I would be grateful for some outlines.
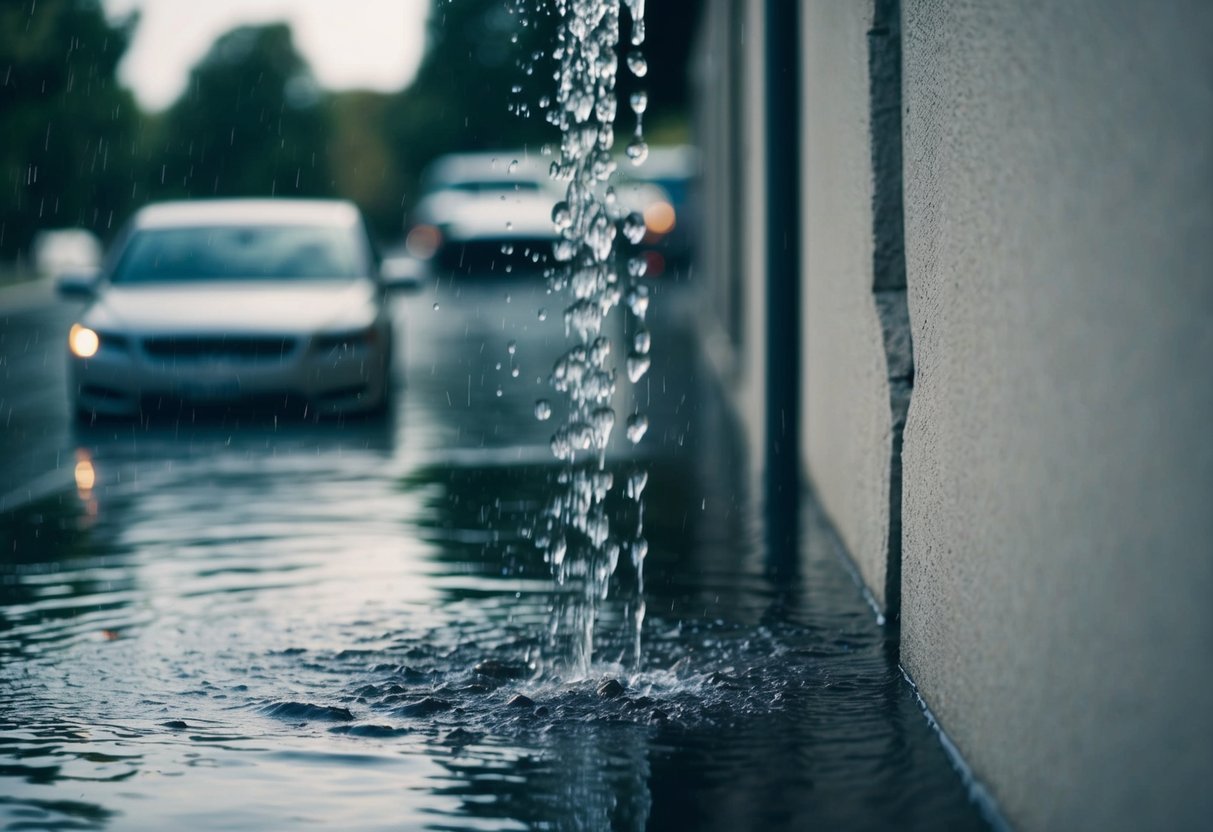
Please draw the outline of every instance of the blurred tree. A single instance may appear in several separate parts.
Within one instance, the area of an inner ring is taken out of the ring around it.
[[[429,27],[427,52],[413,85],[388,101],[383,125],[396,160],[404,207],[413,204],[421,171],[434,157],[451,152],[524,148],[537,153],[545,143],[558,144],[557,130],[546,121],[541,99],[555,97],[554,62],[551,57],[560,20],[554,0],[436,0]],[[631,22],[626,12],[622,13],[617,138],[625,137],[635,125],[625,101],[634,89],[644,89],[650,94],[646,125],[679,140],[688,140],[689,85],[687,63],[703,0],[647,3],[645,55],[650,69],[642,80],[630,75],[622,58],[630,50]],[[388,227],[388,216],[376,217],[385,231]],[[393,219],[399,230],[399,211]]]
[[[329,125],[321,95],[303,58],[294,47],[289,26],[281,23],[237,28],[220,37],[190,75],[187,90],[159,121],[156,146],[150,158],[150,192],[154,198],[236,196],[326,196],[334,191],[328,159]]]
[[[25,250],[38,227],[82,225],[107,236],[134,208],[150,199],[217,196],[343,196],[358,201],[382,235],[399,236],[405,212],[416,199],[420,173],[431,160],[444,153],[491,149],[538,149],[559,139],[545,119],[541,99],[554,96],[552,51],[559,22],[555,0],[433,0],[427,52],[415,82],[403,92],[387,95],[359,92],[321,95],[285,24],[240,27],[220,37],[191,74],[187,91],[161,116],[142,116],[114,75],[133,33],[136,18],[108,23],[99,0],[0,0],[0,186],[0,259]],[[703,0],[647,3],[647,76],[638,80],[619,65],[620,102],[636,87],[649,92],[646,128],[671,138],[687,137],[689,31],[693,32]],[[620,105],[616,132],[622,139],[634,124],[627,106]],[[629,52],[630,19],[622,14],[621,53]]]
[[[1,0],[0,13],[0,258],[11,259],[25,253],[38,228],[82,226],[106,236],[131,208],[136,166],[134,151],[139,124],[138,111],[129,92],[117,85],[116,68],[130,41],[135,18],[112,24],[108,22],[98,0]]]
[[[335,194],[354,201],[362,208],[372,225],[383,235],[394,238],[399,236],[403,211],[403,196],[407,191],[401,171],[399,147],[389,139],[385,120],[396,96],[386,94],[358,91],[335,94],[331,98],[328,109],[332,136],[329,147],[329,160]]]
[[[430,18],[426,56],[412,85],[389,100],[384,116],[385,136],[397,161],[401,187],[394,216],[377,218],[385,233],[400,233],[403,206],[407,209],[417,198],[417,184],[424,167],[437,156],[453,152],[527,147],[536,154],[543,143],[557,140],[552,127],[546,123],[537,99],[553,93],[551,53],[557,21],[550,0],[436,0]]]

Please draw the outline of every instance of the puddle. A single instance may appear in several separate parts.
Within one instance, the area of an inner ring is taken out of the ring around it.
[[[521,530],[560,472],[546,445],[550,429],[532,414],[541,371],[563,347],[562,322],[541,326],[524,303],[508,318],[492,302],[499,286],[446,291],[438,314],[428,296],[401,301],[409,362],[387,424],[115,427],[82,432],[65,455],[89,459],[89,477],[0,516],[0,822],[47,828],[268,828],[312,823],[344,828],[444,828],[964,829],[985,826],[884,646],[882,632],[826,536],[814,506],[806,505],[804,551],[798,573],[772,576],[764,565],[752,500],[738,480],[745,454],[693,348],[691,291],[673,283],[654,288],[664,345],[648,374],[654,431],[635,452],[608,454],[607,469],[623,473],[647,463],[644,659],[634,668],[630,593],[611,593],[599,608],[593,665],[585,678],[567,680],[544,660],[552,612],[562,599],[541,552]],[[498,398],[494,366],[511,340],[527,374]],[[518,282],[514,298],[544,295],[543,286]],[[632,581],[624,562],[612,581]]]

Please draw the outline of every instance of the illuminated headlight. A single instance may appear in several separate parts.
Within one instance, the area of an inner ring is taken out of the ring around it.
[[[96,332],[79,324],[74,324],[71,328],[69,334],[69,348],[73,355],[82,358],[90,358],[96,354],[100,345],[100,338]]]

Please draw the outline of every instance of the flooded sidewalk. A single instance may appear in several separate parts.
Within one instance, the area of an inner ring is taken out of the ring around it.
[[[75,485],[7,510],[0,523],[0,820],[12,827],[95,829],[276,828],[309,824],[352,829],[978,829],[987,827],[915,698],[815,504],[803,505],[801,552],[776,574],[767,567],[745,450],[698,356],[689,285],[655,284],[652,313],[661,338],[646,380],[652,430],[635,455],[608,456],[609,471],[647,465],[645,613],[641,666],[633,667],[628,565],[622,563],[599,613],[591,673],[564,679],[549,660],[551,616],[565,595],[527,530],[559,477],[533,404],[563,343],[561,325],[535,317],[546,301],[542,280],[449,284],[397,304],[403,325],[396,406],[384,422],[280,423],[224,417],[146,426],[117,423],[75,433],[65,453],[78,465]],[[512,355],[523,371],[508,377]]]

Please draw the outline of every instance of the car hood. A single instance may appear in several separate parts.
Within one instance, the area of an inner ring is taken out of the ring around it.
[[[420,221],[440,226],[448,240],[455,241],[529,239],[557,239],[558,235],[552,219],[552,210],[559,198],[552,193],[506,192],[483,195],[469,195],[452,192],[432,195],[417,211]]]
[[[111,286],[105,289],[82,319],[87,326],[123,332],[196,333],[301,333],[368,326],[376,317],[378,290],[370,280],[356,280],[302,284],[213,282],[184,285]]]

